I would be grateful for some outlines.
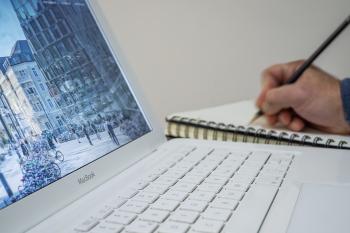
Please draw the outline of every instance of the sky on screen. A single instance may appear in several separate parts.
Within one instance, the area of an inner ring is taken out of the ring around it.
[[[9,56],[12,48],[14,44],[17,40],[25,39],[25,37],[21,28],[15,12],[10,1],[11,0],[0,0],[0,57],[5,56]]]

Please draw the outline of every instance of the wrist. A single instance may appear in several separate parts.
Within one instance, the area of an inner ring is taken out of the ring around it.
[[[350,128],[350,78],[345,78],[347,79],[342,80],[340,84],[340,90],[342,105],[344,114],[344,118]]]
[[[346,121],[350,124],[350,78],[345,78],[347,79],[342,80],[340,86],[341,96],[342,104],[344,111],[344,116]]]

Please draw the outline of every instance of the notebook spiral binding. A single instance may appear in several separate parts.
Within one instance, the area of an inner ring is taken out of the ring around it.
[[[200,120],[184,117],[175,116],[166,120],[169,122],[167,130],[167,134],[170,136],[181,137],[181,129],[184,133],[183,137],[190,138],[190,130],[193,129],[193,138],[200,138],[200,130],[203,130],[202,135],[202,139],[207,139],[229,141],[229,135],[232,135],[231,141],[238,141],[238,135],[243,135],[242,142],[261,143],[261,139],[263,144],[276,144],[280,145],[284,142],[288,145],[307,145],[331,148],[329,147],[342,149],[348,143],[345,141],[340,141],[335,145],[336,141],[330,138],[325,140],[317,136],[312,138],[308,135],[303,135],[300,139],[300,135],[295,133],[289,134],[286,132],[278,132],[274,130],[267,130],[262,128],[256,129],[256,128],[230,124],[218,123],[211,121]],[[172,129],[172,123],[175,123],[175,135],[171,135]],[[209,138],[209,134],[211,131],[211,138]],[[220,138],[218,133],[222,134]]]

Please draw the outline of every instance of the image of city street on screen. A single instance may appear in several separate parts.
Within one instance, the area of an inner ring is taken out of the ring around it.
[[[11,204],[127,143],[138,138],[151,130],[128,85],[92,15],[85,0],[0,0],[0,198],[0,209]]]

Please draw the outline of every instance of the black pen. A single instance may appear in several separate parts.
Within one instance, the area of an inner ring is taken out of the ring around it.
[[[295,71],[285,84],[291,84],[295,82],[300,78],[307,68],[309,68],[314,61],[337,37],[350,23],[350,14],[338,27],[318,48],[299,68]],[[261,116],[263,115],[263,114],[262,110],[259,110],[250,122],[251,123]]]

